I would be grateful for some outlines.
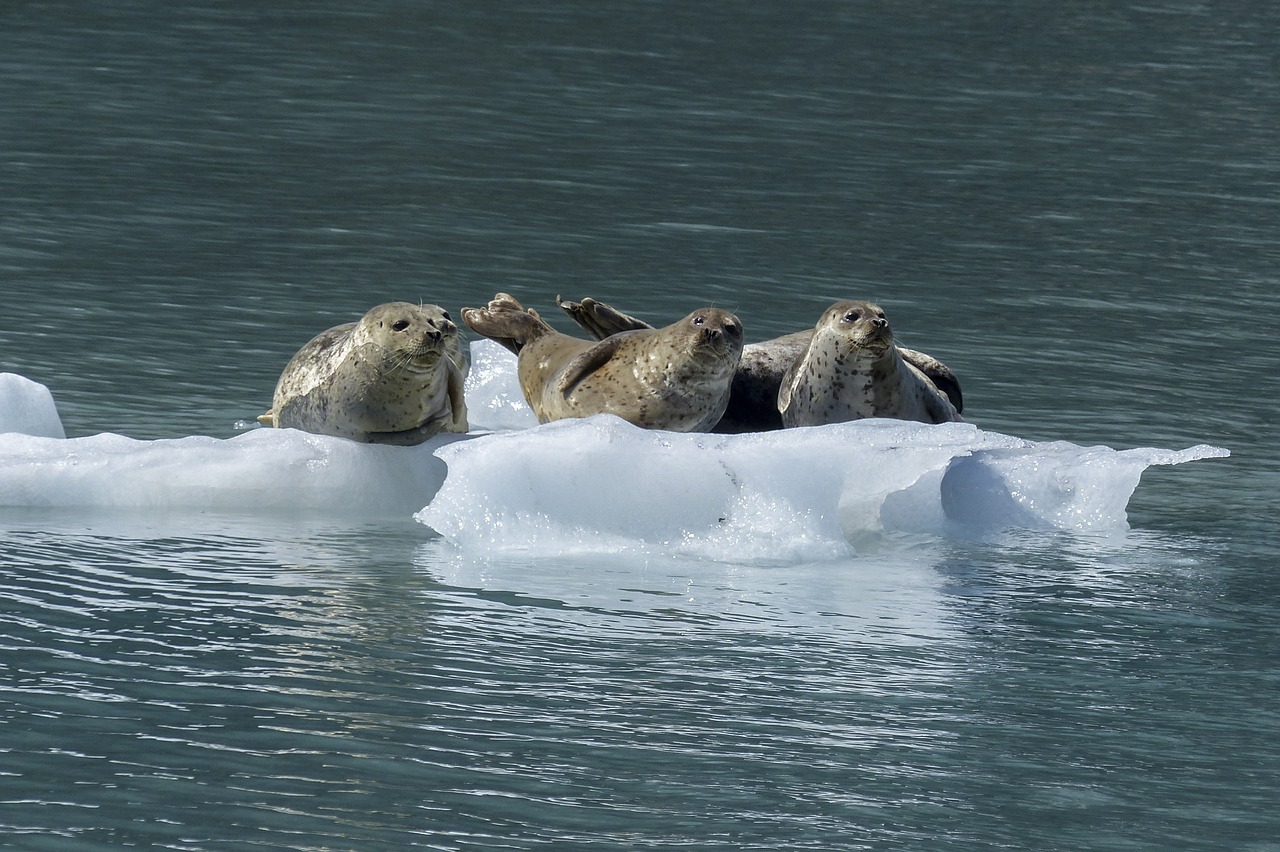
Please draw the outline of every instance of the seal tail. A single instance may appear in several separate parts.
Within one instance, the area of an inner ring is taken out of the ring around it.
[[[500,344],[517,355],[528,342],[554,330],[532,309],[525,309],[513,296],[498,292],[485,308],[463,307],[461,313],[464,323],[475,332]]]

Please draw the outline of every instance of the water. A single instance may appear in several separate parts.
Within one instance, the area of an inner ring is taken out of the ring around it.
[[[506,289],[551,315],[554,295],[593,295],[663,323],[710,302],[738,311],[752,341],[809,325],[837,297],[879,300],[905,343],[943,358],[963,379],[969,421],[1021,439],[1127,447],[1227,446],[1232,457],[1148,470],[1129,503],[1125,534],[1022,530],[945,535],[900,532],[858,541],[854,557],[760,563],[666,555],[486,554],[457,549],[405,514],[318,509],[0,508],[0,843],[27,850],[149,845],[172,849],[567,848],[1277,849],[1279,780],[1277,531],[1280,466],[1273,448],[1280,280],[1280,80],[1273,41],[1280,13],[1264,5],[917,3],[722,4],[526,2],[497,12],[463,3],[125,3],[11,2],[0,9],[0,368],[48,385],[72,440],[108,431],[144,440],[233,435],[266,405],[282,364],[313,333],[390,299],[425,299],[455,310]]]

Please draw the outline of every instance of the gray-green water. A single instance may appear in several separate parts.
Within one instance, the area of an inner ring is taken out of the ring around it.
[[[27,850],[149,845],[175,849],[565,848],[1280,849],[1280,590],[1276,540],[1280,468],[1274,448],[1280,307],[1280,14],[1266,4],[914,3],[480,3],[10,3],[0,9],[0,366],[50,386],[69,435],[224,436],[265,407],[282,364],[313,333],[390,299],[425,299],[455,310],[504,289],[551,314],[554,295],[600,297],[662,322],[709,302],[737,310],[754,340],[807,326],[837,297],[879,300],[905,343],[940,356],[960,374],[972,423],[1025,438],[1123,447],[1222,444],[1233,457],[1149,471],[1130,504],[1131,531],[1122,538],[1050,533],[892,539],[837,563],[756,565],[669,559],[471,558],[410,521],[0,508],[0,843]]]

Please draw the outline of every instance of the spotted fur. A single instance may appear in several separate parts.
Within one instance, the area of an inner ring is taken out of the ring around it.
[[[375,306],[357,322],[337,326],[320,333],[295,354],[284,369],[275,389],[272,409],[258,419],[268,425],[348,438],[361,442],[406,445],[419,444],[441,431],[466,433],[468,427],[463,385],[468,367],[461,351],[457,326],[445,310],[437,306],[395,302]]]
[[[630,330],[596,343],[562,334],[509,295],[500,293],[484,308],[463,308],[462,319],[473,331],[497,341],[518,354],[518,377],[525,397],[541,423],[610,412],[640,427],[685,432],[709,431],[723,414],[742,347],[743,332],[740,321],[731,312],[705,307],[664,328]]]
[[[808,345],[782,377],[776,404],[785,427],[819,425],[875,417],[937,423],[961,420],[960,414],[948,398],[919,368],[908,362],[895,344],[892,329],[882,309],[873,303],[845,300],[829,307],[817,324]]]

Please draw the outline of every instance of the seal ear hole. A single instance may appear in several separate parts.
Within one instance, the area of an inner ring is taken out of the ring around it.
[[[408,320],[400,319],[391,324],[394,331],[401,332],[408,328],[410,324]]]

